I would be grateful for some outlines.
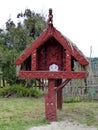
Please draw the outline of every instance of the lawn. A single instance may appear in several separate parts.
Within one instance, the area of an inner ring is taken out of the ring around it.
[[[66,119],[70,121],[76,121],[82,124],[87,124],[89,126],[94,126],[98,128],[98,102],[80,102],[78,103],[64,103],[63,106],[63,110],[58,112],[58,118],[61,120],[66,120]]]
[[[36,125],[40,125],[49,123],[49,122],[45,120],[44,107],[44,99],[42,98],[34,99],[36,98],[0,98],[0,130],[26,130],[32,126]],[[58,110],[57,113],[58,117],[57,120],[59,121],[63,120],[76,121],[80,123],[83,123],[89,125],[93,125],[97,127],[98,127],[98,102],[80,102],[78,103],[64,103],[63,106],[63,110],[61,111]]]
[[[46,122],[47,124],[47,121],[45,121],[44,112],[44,103],[43,99],[24,98],[1,98],[0,101],[0,130],[26,130],[31,126],[36,125],[40,125],[45,123]]]

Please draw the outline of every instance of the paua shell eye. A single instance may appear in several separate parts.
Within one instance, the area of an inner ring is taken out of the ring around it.
[[[49,66],[49,70],[52,71],[58,71],[58,65],[54,64],[53,64]]]

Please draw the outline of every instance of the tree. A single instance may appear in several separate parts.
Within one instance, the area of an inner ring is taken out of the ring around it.
[[[31,9],[26,9],[24,13],[20,13],[17,15],[18,19],[20,17],[24,18],[24,26],[27,32],[28,37],[29,36],[32,36],[34,39],[39,36],[41,32],[45,29],[46,25],[45,17],[42,15],[38,13],[34,13],[36,12],[29,10]]]
[[[35,39],[37,38],[44,29],[46,26],[46,24],[45,17],[40,14],[36,13],[35,12],[30,10],[31,9],[27,9],[23,12],[25,13],[19,13],[17,16],[17,18],[23,18],[23,24],[20,20],[17,24],[17,27],[14,22],[10,19],[6,22],[6,30],[4,30],[0,29],[0,66],[3,73],[3,76],[5,80],[11,84],[13,84],[15,83],[17,79],[15,73],[15,68],[14,61],[19,54]]]

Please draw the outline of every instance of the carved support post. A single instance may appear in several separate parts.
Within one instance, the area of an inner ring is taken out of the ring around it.
[[[48,86],[48,94],[45,95],[45,107],[46,119],[52,121],[56,121],[56,92],[54,88],[55,86],[55,79],[49,79]]]
[[[57,109],[62,110],[62,88],[60,88],[58,92],[57,90]],[[56,82],[57,87],[62,83],[62,79],[57,79]]]

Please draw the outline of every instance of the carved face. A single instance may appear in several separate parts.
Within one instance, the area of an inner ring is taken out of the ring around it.
[[[58,65],[54,64],[52,64],[49,66],[49,70],[52,71],[58,71]]]

